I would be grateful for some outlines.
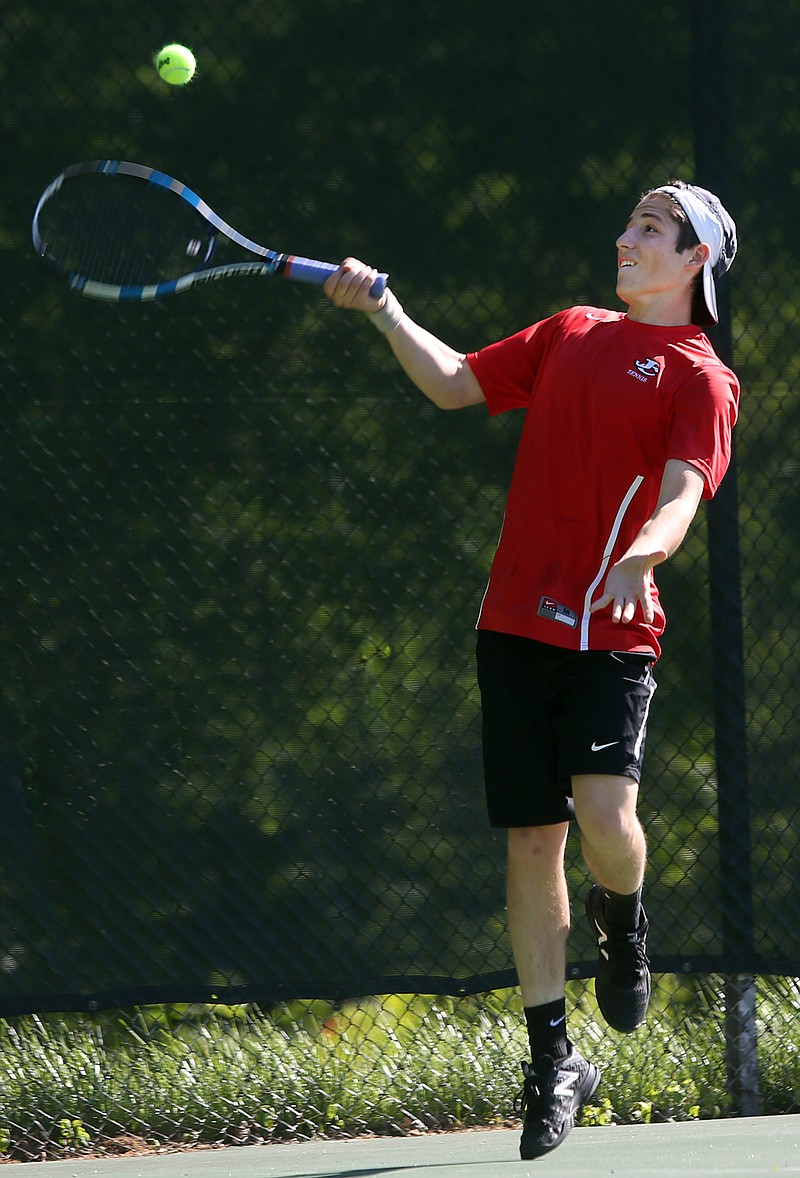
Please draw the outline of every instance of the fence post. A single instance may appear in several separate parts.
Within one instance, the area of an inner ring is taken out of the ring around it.
[[[756,984],[752,971],[756,958],[753,915],[749,781],[746,720],[742,594],[738,509],[739,499],[735,444],[730,469],[708,512],[708,546],[715,740],[717,770],[721,905],[722,957],[732,973],[725,977],[725,1023],[728,1090],[739,1115],[757,1115],[760,1111],[756,1018]],[[727,0],[692,0],[692,35],[695,162],[697,181],[729,202],[727,156],[728,108],[726,103],[729,13]],[[722,361],[733,366],[733,342],[729,287],[724,281],[718,293],[720,322],[708,332]]]
[[[758,1115],[761,1111],[757,1048],[758,1042],[756,1022],[756,980],[752,974],[727,975],[725,980],[726,1026],[726,1065],[728,1080],[728,1092],[732,1096],[737,1112],[742,1116]]]

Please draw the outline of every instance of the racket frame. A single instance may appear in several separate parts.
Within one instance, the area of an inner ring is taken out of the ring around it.
[[[184,291],[195,285],[234,276],[262,276],[279,275],[290,280],[321,286],[339,267],[335,264],[272,250],[242,235],[225,221],[189,186],[163,172],[147,166],[121,160],[95,160],[69,166],[49,183],[37,201],[32,220],[32,240],[36,253],[66,276],[70,289],[85,297],[114,302],[146,302]],[[122,285],[100,282],[76,271],[65,271],[49,253],[40,224],[41,215],[49,200],[57,194],[64,184],[77,177],[92,175],[130,176],[172,192],[198,212],[213,229],[206,251],[194,268],[178,278],[143,285]],[[241,262],[211,266],[217,238],[220,234],[243,249],[264,260],[256,262]],[[382,297],[389,276],[381,272],[369,292],[376,299]]]

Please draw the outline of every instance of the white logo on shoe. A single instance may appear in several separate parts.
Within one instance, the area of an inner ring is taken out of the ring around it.
[[[564,1070],[559,1070],[557,1074],[558,1081],[553,1090],[555,1095],[564,1096],[574,1096],[574,1088],[579,1078],[578,1072],[572,1072]]]
[[[617,741],[610,742],[599,744],[597,742],[593,742],[591,746],[591,751],[595,752],[603,750],[618,744],[621,742]]]
[[[608,940],[608,936],[605,930],[596,921],[594,921],[598,936],[598,946],[601,954],[607,962],[609,958],[608,951],[604,948]]]

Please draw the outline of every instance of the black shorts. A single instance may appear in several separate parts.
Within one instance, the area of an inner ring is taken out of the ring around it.
[[[595,774],[621,776],[640,781],[649,708],[656,684],[651,671],[654,660],[651,655],[609,651],[572,651],[507,634],[479,630],[477,646],[478,682],[481,690],[484,773],[489,823],[496,827],[551,825],[574,818],[571,780],[574,775]]]

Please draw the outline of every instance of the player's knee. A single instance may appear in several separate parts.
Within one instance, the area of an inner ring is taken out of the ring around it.
[[[535,863],[558,861],[562,860],[568,824],[510,828],[508,832],[508,843],[509,859],[521,862],[529,861]]]
[[[638,788],[637,783],[623,778],[597,778],[579,777],[572,780],[576,817],[581,833],[592,843],[600,846],[619,844],[638,838],[641,830],[636,811]]]
[[[579,827],[584,838],[597,847],[621,848],[639,840],[641,836],[641,826],[634,810],[627,806],[616,805],[609,800],[603,802],[595,802],[575,809]]]
[[[619,811],[609,810],[591,810],[582,814],[578,821],[582,836],[595,847],[620,847],[630,842],[634,832],[634,828],[628,816]]]

